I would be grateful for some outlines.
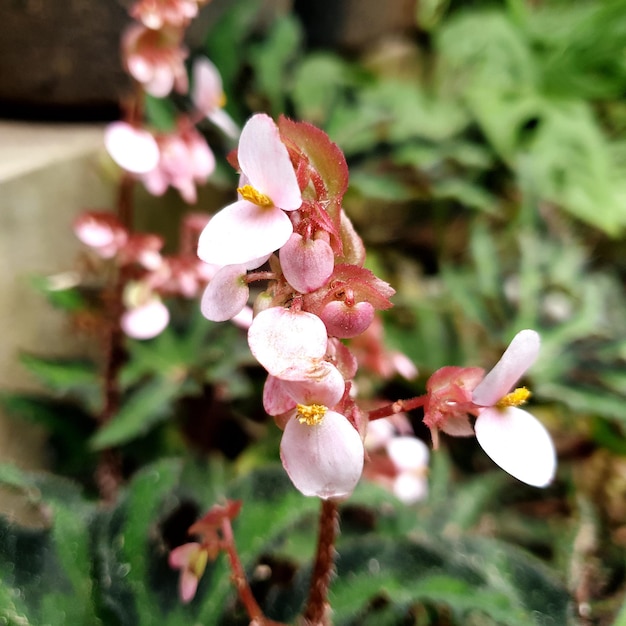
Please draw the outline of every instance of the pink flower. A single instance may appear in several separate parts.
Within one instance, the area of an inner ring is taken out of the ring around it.
[[[168,309],[161,300],[145,283],[131,283],[126,284],[123,298],[126,309],[120,320],[120,324],[123,331],[127,336],[137,339],[150,339],[160,334],[169,325],[170,315]]]
[[[110,124],[105,128],[104,140],[107,151],[113,160],[122,168],[132,173],[143,174],[155,168],[159,160],[159,148],[156,141],[151,133],[143,129],[136,128],[127,123],[119,121]]]
[[[556,468],[556,454],[550,435],[542,424],[533,415],[517,407],[524,402],[530,394],[524,387],[509,393],[517,381],[537,358],[540,345],[540,336],[534,330],[523,330],[515,336],[499,361],[473,391],[473,402],[480,408],[474,427],[478,442],[491,459],[504,470],[521,481],[537,487],[545,487],[552,481]]]
[[[293,232],[293,226],[285,211],[295,211],[302,205],[302,198],[296,175],[287,150],[280,137],[278,129],[271,118],[263,114],[256,114],[245,125],[241,134],[237,156],[242,173],[241,185],[238,190],[241,199],[218,212],[212,219],[200,235],[197,255],[206,262],[221,265],[232,265],[246,263],[256,258],[267,256],[285,244]]]
[[[365,477],[393,492],[396,497],[407,505],[425,499],[428,491],[427,473],[428,469],[429,451],[425,443],[415,437],[406,415],[399,413],[388,419],[378,419],[368,424],[365,444],[369,454],[369,460],[365,470]]]
[[[320,404],[298,405],[295,412],[286,424],[281,441],[280,452],[283,465],[295,487],[306,496],[316,496],[323,499],[334,498],[344,498],[351,494],[357,484],[363,470],[364,450],[362,441],[358,432],[345,416]]]
[[[157,141],[159,146],[160,158],[155,168],[142,174],[142,179],[146,188],[151,194],[158,196],[164,194],[168,186],[176,188],[187,203],[192,204],[197,200],[196,183],[204,184],[215,168],[215,158],[204,137],[190,124],[185,120],[180,120],[177,132],[157,136]]]
[[[222,80],[218,70],[209,59],[202,57],[194,61],[192,72],[193,81],[192,83],[191,98],[198,111],[205,116],[226,134],[232,138],[236,138],[239,134],[240,130],[233,120],[223,109],[226,99],[223,90]]]
[[[171,568],[180,570],[179,587],[179,594],[182,602],[187,603],[191,601],[196,593],[199,581],[205,570],[209,557],[206,547],[199,543],[195,542],[191,542],[177,547],[170,552],[168,561]]]
[[[198,13],[198,5],[204,3],[204,0],[138,0],[130,11],[131,16],[141,22],[148,28],[155,30],[159,30],[165,25],[178,26],[176,27],[186,26]]]
[[[116,216],[106,211],[89,211],[81,214],[74,222],[74,231],[78,239],[84,244],[90,247],[102,258],[113,258],[128,242],[128,232]]]
[[[141,83],[146,92],[155,97],[165,97],[174,89],[180,93],[186,93],[188,89],[188,79],[184,61],[187,55],[187,51],[182,44],[183,32],[181,28],[170,27],[154,30],[139,24],[134,24],[127,29],[122,40],[122,49],[128,71],[137,82]]]

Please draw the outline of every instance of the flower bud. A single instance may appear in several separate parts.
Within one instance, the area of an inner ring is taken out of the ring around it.
[[[323,309],[320,316],[326,327],[329,335],[340,338],[349,338],[357,336],[366,330],[374,319],[374,307],[368,302],[359,302],[351,306],[342,301],[331,301]]]

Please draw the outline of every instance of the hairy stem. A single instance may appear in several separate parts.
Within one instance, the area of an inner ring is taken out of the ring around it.
[[[331,500],[323,500],[319,520],[319,532],[317,549],[307,604],[304,614],[304,625],[309,626],[326,626],[330,625],[329,616],[329,608],[327,598],[334,567],[335,549],[335,544],[339,529],[339,515],[337,503]]]
[[[370,421],[391,416],[401,412],[413,410],[414,409],[425,405],[428,399],[428,395],[424,395],[404,400],[398,400],[395,402],[371,411],[369,411],[368,416]]]

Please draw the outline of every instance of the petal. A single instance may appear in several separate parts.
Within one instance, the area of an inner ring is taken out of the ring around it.
[[[141,174],[151,171],[157,166],[159,159],[159,148],[155,139],[148,131],[137,129],[124,122],[114,122],[106,127],[104,135],[104,140],[106,148],[111,157],[118,165],[129,172]]]
[[[170,551],[168,559],[169,566],[174,569],[180,569],[188,566],[193,557],[198,553],[201,547],[201,544],[196,542],[192,542],[178,546]]]
[[[399,500],[405,504],[411,504],[425,499],[428,493],[428,482],[425,476],[419,475],[412,472],[402,472],[395,479],[393,485],[393,490],[394,494]]]
[[[220,265],[244,264],[252,260],[268,255],[283,245],[289,238],[294,229],[286,213],[275,207],[261,208],[243,199],[226,207],[213,216],[200,235],[198,245],[198,255],[203,261]]]
[[[215,322],[227,321],[240,313],[248,301],[249,293],[249,287],[245,281],[246,271],[244,265],[229,265],[220,269],[207,286],[201,300],[201,312],[208,319]]]
[[[286,425],[281,442],[281,459],[286,470],[295,487],[306,496],[317,496],[324,499],[346,497],[353,491],[362,473],[364,454],[363,444],[357,431],[344,416],[333,411],[328,411],[320,424],[312,426],[300,423],[297,418],[292,418]]]
[[[179,586],[179,592],[181,601],[186,604],[192,600],[196,593],[199,580],[195,573],[187,569],[181,571]]]
[[[556,468],[556,454],[552,440],[547,430],[536,418],[529,413],[516,407],[509,407],[504,409],[489,408],[482,410],[475,423],[475,431],[478,442],[490,458],[504,470],[519,480],[533,486],[545,487],[552,481]]]
[[[253,310],[250,306],[245,306],[242,310],[230,320],[235,325],[246,330],[250,329],[253,319]]]
[[[414,437],[407,436],[393,437],[387,444],[386,448],[389,456],[395,466],[399,471],[414,470],[423,470],[427,467],[429,458],[429,447],[422,441]]]
[[[325,326],[319,318],[311,313],[277,307],[273,307],[259,313],[254,319],[248,333],[248,341],[252,354],[269,373],[280,378],[284,372],[299,368],[305,373],[311,368],[311,360],[323,358],[326,350],[327,338]],[[292,380],[298,376],[289,376]]]
[[[394,427],[388,419],[378,419],[368,423],[366,436],[365,439],[365,448],[372,451],[383,447],[394,437],[395,431]]]
[[[191,93],[191,98],[196,108],[205,115],[211,111],[219,107],[223,96],[223,88],[221,76],[216,66],[207,57],[201,57],[194,62],[192,71],[193,77],[193,87]]]
[[[207,118],[228,136],[235,139],[240,135],[240,129],[227,112],[220,108],[219,108],[207,114]]]
[[[124,333],[130,337],[137,339],[149,339],[158,335],[167,327],[170,318],[168,308],[158,299],[154,299],[141,306],[127,310],[122,316],[120,322],[121,327]]]
[[[287,150],[280,137],[277,126],[271,118],[264,114],[256,114],[248,120],[241,133],[237,156],[240,167],[254,188],[271,198],[275,205],[284,210],[297,210],[303,202],[294,169]]]
[[[321,239],[304,239],[299,233],[293,233],[280,251],[280,262],[285,278],[294,289],[302,293],[309,293],[323,286],[332,274],[334,267],[334,252],[328,243]]]
[[[498,362],[473,391],[473,402],[482,406],[492,406],[509,392],[526,370],[532,365],[538,356],[540,345],[540,336],[536,331],[527,329],[521,331],[515,336]]]
[[[283,387],[297,403],[306,405],[319,404],[329,407],[334,407],[343,397],[345,390],[345,382],[342,375],[336,367],[327,361],[314,361],[312,367],[307,373],[307,378],[303,380],[283,380]]]
[[[321,312],[320,316],[326,326],[329,335],[340,338],[350,338],[358,336],[366,330],[370,325],[374,318],[375,312],[374,307],[367,301],[358,302],[351,306],[342,301],[334,300],[325,305]]]
[[[296,402],[293,398],[287,391],[284,386],[282,380],[268,374],[263,391],[263,403],[264,409],[270,416],[278,416],[288,412],[296,408]]]

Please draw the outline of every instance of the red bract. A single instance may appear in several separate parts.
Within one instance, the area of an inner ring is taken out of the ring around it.
[[[455,436],[470,436],[474,434],[469,419],[468,413],[473,412],[475,408],[472,399],[472,392],[484,375],[484,370],[480,368],[468,368],[452,366],[447,366],[436,371],[429,379],[426,386],[428,397],[424,411],[424,423],[431,431],[434,446],[437,447],[439,430]]]

